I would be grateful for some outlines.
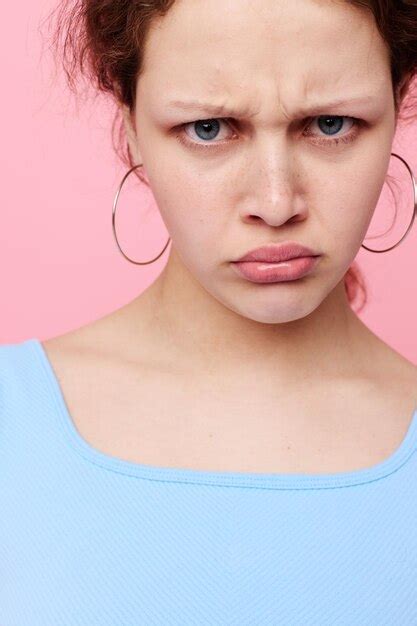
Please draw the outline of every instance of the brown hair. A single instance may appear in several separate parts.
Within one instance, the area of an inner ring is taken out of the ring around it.
[[[142,69],[146,38],[151,26],[156,19],[163,18],[176,0],[62,0],[47,18],[53,22],[52,50],[62,64],[70,90],[75,92],[77,75],[86,77],[88,87],[93,87],[96,94],[110,94],[117,106],[112,127],[113,148],[129,169],[134,165],[126,139],[121,106],[125,105],[133,112],[135,107],[136,85]],[[417,0],[342,0],[359,9],[370,11],[374,17],[376,25],[390,52],[391,74],[397,120],[405,122],[417,116],[412,97],[411,84],[417,73]],[[344,283],[349,302],[357,312],[362,309],[367,299],[364,278],[355,260],[344,275]]]

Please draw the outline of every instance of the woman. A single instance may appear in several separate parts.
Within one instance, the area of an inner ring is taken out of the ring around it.
[[[80,0],[76,7],[60,6],[56,43],[62,34],[76,64],[64,66],[73,85],[75,65],[82,62],[98,88],[112,93],[122,111],[131,175],[144,171],[170,236],[172,243],[165,268],[153,284],[129,304],[87,326],[41,342],[36,339],[2,347],[3,416],[0,470],[4,514],[1,519],[4,584],[0,586],[0,623],[5,626],[176,624],[417,625],[417,370],[365,326],[352,309],[353,262],[366,235],[387,174],[397,122],[417,66],[417,7],[411,3],[262,0],[195,0],[139,2]]]

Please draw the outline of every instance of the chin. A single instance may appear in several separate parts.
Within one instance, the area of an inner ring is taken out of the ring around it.
[[[230,303],[226,305],[240,316],[264,324],[280,324],[294,321],[305,318],[313,312],[320,303],[316,298],[307,297],[302,295],[292,296],[288,293],[285,295],[277,293],[273,296],[264,293],[249,297],[250,301],[235,303],[231,306]]]

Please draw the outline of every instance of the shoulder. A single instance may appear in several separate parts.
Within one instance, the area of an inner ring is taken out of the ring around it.
[[[377,350],[369,352],[369,371],[374,390],[374,397],[376,403],[380,402],[385,407],[388,412],[391,407],[394,416],[397,411],[401,414],[407,414],[413,407],[417,409],[417,366],[393,348],[381,340]],[[400,411],[400,407],[404,407],[404,411]],[[379,395],[379,401],[375,398]],[[405,410],[407,406],[409,410]]]
[[[73,364],[79,362],[101,366],[120,368],[130,365],[136,369],[140,369],[153,361],[161,352],[158,348],[152,328],[151,316],[146,311],[146,307],[133,301],[110,313],[87,324],[60,335],[41,341],[46,352],[55,362]]]
[[[60,335],[49,338],[42,341],[42,346],[59,381],[75,393],[79,393],[79,389],[84,389],[84,393],[88,393],[88,389],[98,381],[117,376],[119,372],[124,372],[125,364],[129,362],[127,349],[128,343],[124,336],[123,324],[118,324],[118,310],[117,312]]]
[[[33,345],[35,340],[32,338],[25,340],[16,342],[12,342],[0,344],[0,385],[4,385],[6,380],[12,376],[17,375],[21,372],[28,369],[28,362],[34,354],[34,350]]]
[[[117,315],[111,314],[65,333],[43,340],[42,343],[46,353],[58,360],[62,361],[80,358],[90,358],[99,357],[111,351],[112,344],[114,346],[113,353],[116,353],[118,342],[115,332],[115,324],[113,320]]]
[[[4,343],[0,345],[0,416],[3,429],[5,416],[19,413],[19,417],[26,413],[35,411],[33,399],[40,399],[40,391],[45,380],[45,372],[38,349],[36,338],[30,338],[25,340],[12,343]]]
[[[406,393],[410,393],[415,396],[417,401],[417,365],[412,362],[391,347],[385,344],[385,348],[376,366],[380,373],[381,378],[386,381],[387,384],[391,386],[395,384]]]
[[[106,344],[100,336],[98,332],[99,323],[95,322],[63,334],[46,339],[41,342],[45,353],[59,381],[69,385],[74,381],[79,380],[86,371],[87,367],[95,369],[100,362],[100,351]]]

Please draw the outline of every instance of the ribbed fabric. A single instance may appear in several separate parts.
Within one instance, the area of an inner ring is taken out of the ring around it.
[[[75,429],[56,375],[38,338],[0,346],[0,626],[408,626],[417,625],[417,408],[413,413],[407,434],[395,452],[386,460],[367,469],[330,474],[271,474],[182,470],[129,462],[103,453],[90,446]]]

